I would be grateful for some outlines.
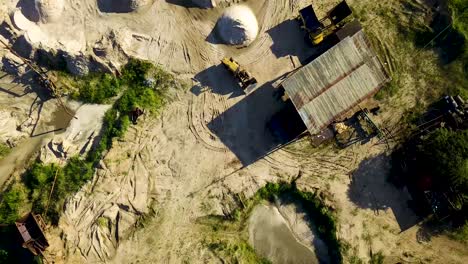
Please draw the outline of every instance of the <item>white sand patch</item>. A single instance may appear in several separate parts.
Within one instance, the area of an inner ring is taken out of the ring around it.
[[[52,139],[50,143],[43,147],[41,151],[41,160],[44,162],[56,162],[61,158],[69,158],[78,155],[84,155],[89,151],[100,132],[102,125],[102,121],[106,111],[110,108],[110,105],[88,105],[86,104],[79,107],[75,115],[76,118],[72,119],[67,129],[63,134],[57,135]]]

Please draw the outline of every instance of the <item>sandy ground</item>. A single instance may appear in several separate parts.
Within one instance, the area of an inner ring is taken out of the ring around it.
[[[240,194],[248,198],[267,182],[292,179],[301,176],[297,183],[301,189],[320,192],[337,211],[340,238],[350,245],[352,253],[364,259],[369,259],[369,251],[380,251],[398,261],[444,263],[467,263],[466,247],[442,237],[435,237],[429,242],[420,240],[421,227],[414,224],[415,218],[407,208],[407,193],[386,183],[389,159],[385,155],[386,147],[374,141],[340,150],[330,148],[312,149],[307,140],[269,154],[277,145],[265,125],[270,118],[281,106],[275,95],[274,84],[314,52],[304,41],[305,37],[293,19],[299,9],[308,1],[292,0],[264,1],[246,1],[256,15],[260,26],[259,36],[248,48],[238,49],[217,44],[213,29],[222,8],[203,10],[183,7],[180,1],[159,1],[134,13],[101,13],[94,0],[71,0],[66,2],[62,21],[32,26],[21,33],[51,48],[68,50],[71,55],[82,52],[117,68],[129,57],[148,59],[163,66],[183,79],[194,79],[191,91],[177,91],[173,100],[158,117],[147,116],[136,126],[131,128],[124,139],[116,142],[101,164],[93,180],[68,201],[58,228],[50,230],[49,238],[51,246],[47,254],[48,261],[59,263],[217,263],[221,262],[201,243],[196,218],[210,214],[223,215],[239,205],[235,197]],[[259,88],[248,96],[244,95],[233,79],[218,63],[223,56],[233,56],[259,80]],[[414,104],[417,92],[405,89],[398,102],[386,102],[382,107],[383,113],[376,122],[392,127],[398,122],[398,113]],[[384,8],[372,1],[349,1],[354,7],[372,13],[364,25],[373,35],[383,39],[391,37],[382,21],[365,5]],[[316,4],[320,15],[338,1],[323,1]],[[0,3],[0,10],[12,10],[17,0]],[[406,55],[395,52],[383,59],[387,62],[400,59]],[[391,11],[394,3],[385,3]],[[143,215],[151,216],[142,220]]]

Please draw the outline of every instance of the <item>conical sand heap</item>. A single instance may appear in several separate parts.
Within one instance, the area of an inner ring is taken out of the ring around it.
[[[225,44],[243,46],[247,46],[253,42],[256,38],[258,33],[259,28],[257,20],[254,14],[250,8],[246,6],[241,5],[237,5],[226,9],[222,16],[218,19],[217,26],[218,33],[222,40]]]

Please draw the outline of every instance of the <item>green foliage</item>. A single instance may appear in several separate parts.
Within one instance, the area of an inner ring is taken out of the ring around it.
[[[66,165],[62,168],[55,164],[43,164],[39,162],[34,163],[30,169],[26,174],[26,183],[30,191],[30,196],[35,212],[41,213],[45,213],[47,202],[55,177],[56,177],[56,181],[49,205],[49,208],[46,216],[49,217],[54,224],[58,223],[61,208],[66,197],[78,191],[93,175],[93,164],[77,157],[72,157]]]
[[[147,74],[149,71],[153,66],[154,65],[149,62],[135,59],[131,59],[122,70],[122,78],[124,82],[128,85],[139,86],[143,86],[145,81],[147,77]]]
[[[0,143],[0,159],[1,159],[9,154],[11,150],[6,144],[2,143]]]
[[[0,223],[5,224],[12,224],[18,217],[19,212],[20,208],[24,205],[24,201],[27,199],[25,190],[19,185],[14,185],[10,190],[6,191],[3,195],[3,199],[0,205]]]
[[[452,13],[453,27],[460,32],[465,36],[465,39],[468,39],[468,1],[464,0],[449,0],[448,3],[451,13]]]
[[[0,250],[0,263],[6,263],[8,259],[8,251],[1,249]]]
[[[459,228],[455,230],[449,234],[451,238],[459,241],[468,244],[468,220],[464,225]]]
[[[439,187],[446,188],[451,187],[463,194],[468,194],[468,130],[464,130],[454,131],[446,129],[438,129],[427,137],[419,147],[418,145],[417,155],[427,162],[426,165],[429,171],[433,172],[438,182],[437,183]]]
[[[218,241],[211,242],[206,245],[209,249],[219,257],[225,261],[222,262],[233,263],[252,263],[267,264],[272,263],[264,258],[258,256],[255,251],[245,240],[236,241],[222,240]]]
[[[385,257],[384,256],[382,252],[377,252],[376,254],[372,254],[371,258],[369,262],[369,264],[383,264],[384,262]]]
[[[92,73],[87,76],[80,79],[75,78],[74,81],[75,81],[74,86],[78,86],[78,92],[72,94],[72,98],[87,103],[91,103],[100,104],[108,102],[108,99],[117,96],[121,89],[120,80],[113,76],[109,74],[103,73]]]

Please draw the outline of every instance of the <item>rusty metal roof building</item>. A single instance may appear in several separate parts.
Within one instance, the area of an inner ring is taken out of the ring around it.
[[[315,60],[298,70],[284,81],[282,85],[296,108],[309,131],[312,135],[317,134],[336,119],[367,98],[375,94],[389,79],[382,65],[370,46],[369,40],[361,29],[353,35],[345,38]]]

